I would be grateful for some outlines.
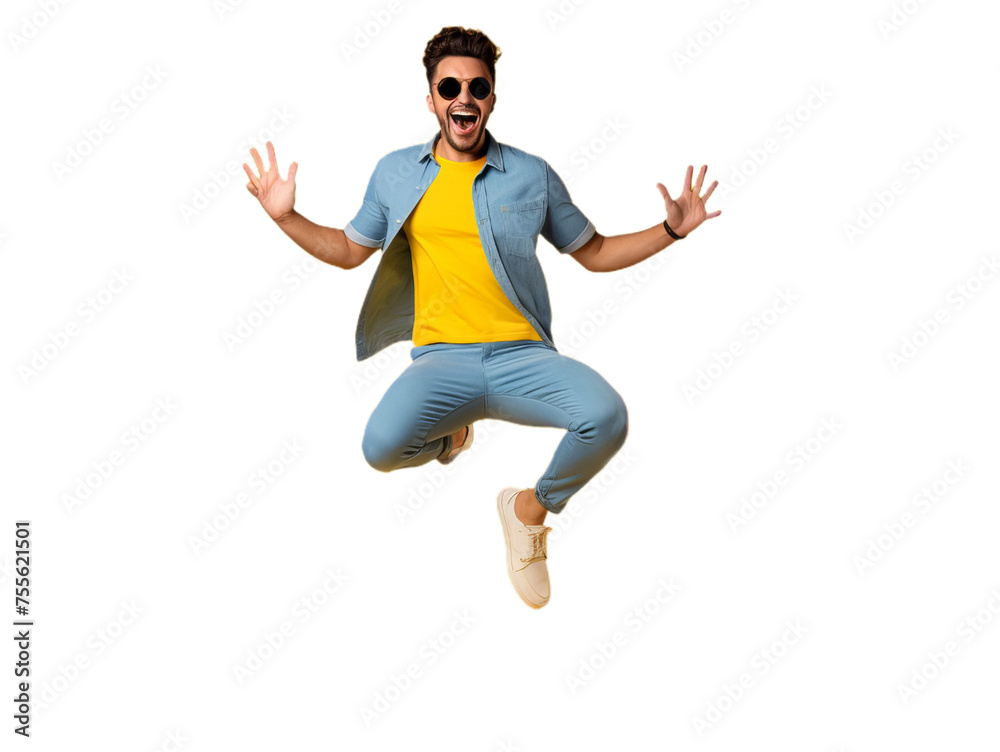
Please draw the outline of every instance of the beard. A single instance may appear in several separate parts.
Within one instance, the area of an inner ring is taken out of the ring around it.
[[[483,149],[486,143],[485,132],[485,116],[481,113],[475,129],[469,134],[462,136],[454,133],[451,125],[452,121],[447,111],[444,118],[438,116],[441,131],[451,148],[457,152],[475,154]]]

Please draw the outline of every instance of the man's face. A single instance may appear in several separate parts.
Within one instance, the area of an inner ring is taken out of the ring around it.
[[[443,135],[451,149],[459,153],[475,155],[483,148],[486,138],[486,125],[496,100],[495,91],[483,100],[479,100],[472,96],[469,89],[470,80],[481,76],[493,83],[485,63],[474,57],[448,56],[439,62],[432,80],[431,92],[427,99],[429,110],[435,113]],[[444,100],[437,91],[437,84],[446,77],[469,80],[463,81],[460,94],[453,100]],[[475,121],[468,125],[456,123],[455,112],[475,115]],[[443,157],[449,158],[446,152]]]

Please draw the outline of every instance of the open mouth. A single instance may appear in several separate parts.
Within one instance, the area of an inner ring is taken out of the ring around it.
[[[450,113],[450,117],[454,131],[460,135],[468,135],[474,131],[479,121],[479,115],[471,111],[464,110],[461,110]]]

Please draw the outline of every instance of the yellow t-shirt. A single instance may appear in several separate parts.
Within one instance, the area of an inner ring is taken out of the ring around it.
[[[470,162],[455,162],[435,155],[441,169],[403,226],[411,250],[414,284],[414,323],[412,339],[415,346],[439,342],[462,343],[487,342],[542,338],[505,295],[489,265],[479,234],[474,212],[472,193],[473,180],[486,163],[486,157]]]

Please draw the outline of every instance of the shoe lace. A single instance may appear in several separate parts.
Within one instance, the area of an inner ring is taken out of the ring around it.
[[[534,530],[528,530],[529,539],[532,547],[531,553],[526,557],[519,557],[524,566],[520,567],[518,571],[537,561],[541,561],[546,559],[546,537],[552,528],[548,527],[544,527]]]

